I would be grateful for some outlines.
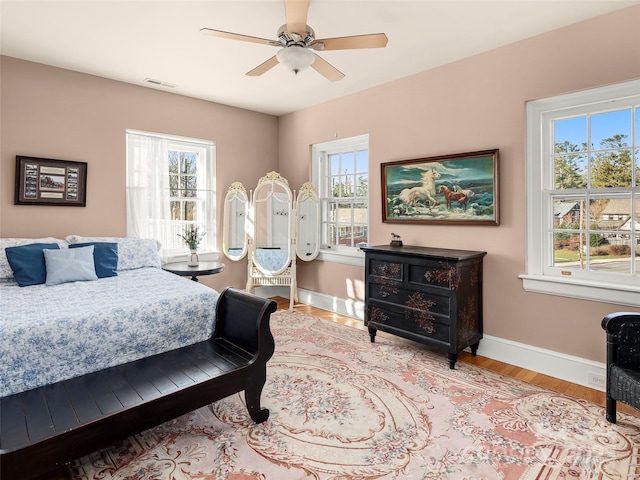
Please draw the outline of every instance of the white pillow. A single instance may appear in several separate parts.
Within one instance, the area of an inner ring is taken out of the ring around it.
[[[51,237],[44,237],[40,238],[0,238],[0,283],[11,282],[15,282],[13,271],[10,266],[6,256],[5,248],[9,247],[18,246],[36,243],[57,243],[61,249],[68,247],[68,243],[64,240]]]
[[[82,247],[71,249],[61,249],[57,250],[47,249],[43,250],[45,259],[46,271],[46,285],[49,286],[69,282],[98,280],[95,270],[93,252],[95,247],[92,245],[86,247]]]
[[[145,267],[152,267],[161,268],[160,245],[156,240],[144,238],[120,237],[85,237],[77,235],[70,235],[65,238],[69,244],[92,242],[118,242],[118,262],[117,271],[130,270]]]

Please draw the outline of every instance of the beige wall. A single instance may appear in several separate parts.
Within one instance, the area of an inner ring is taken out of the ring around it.
[[[6,57],[1,57],[0,148],[0,237],[65,236],[71,234],[110,236],[124,236],[126,232],[125,191],[125,129],[134,129],[209,140],[216,142],[218,190],[217,194],[218,232],[222,224],[222,206],[226,189],[232,181],[240,181],[247,185],[254,185],[265,172],[278,169],[278,118],[272,116],[231,107]],[[87,208],[70,207],[13,205],[16,154],[88,162]],[[246,263],[226,261],[226,270],[218,275],[202,278],[202,282],[219,289],[229,285],[243,288],[246,281]],[[221,247],[222,236],[218,234],[217,243]]]
[[[618,310],[638,310],[628,307],[524,292],[518,275],[525,272],[525,101],[640,77],[640,7],[633,7],[518,43],[282,117],[280,121],[280,171],[295,185],[308,178],[308,164],[299,159],[308,158],[310,144],[367,133],[370,137],[370,202],[371,244],[389,243],[391,230],[401,235],[405,244],[488,251],[485,258],[484,309],[485,333],[495,336],[597,361],[605,361],[605,344],[600,322],[605,314]],[[422,226],[387,224],[381,222],[380,163],[391,161],[489,149],[500,148],[500,226]],[[299,287],[343,298],[355,295],[362,301],[363,268],[320,262],[300,266]]]
[[[525,271],[525,101],[640,77],[640,7],[633,7],[314,107],[278,118],[4,57],[1,62],[0,147],[0,236],[64,236],[71,233],[98,235],[125,235],[125,128],[137,129],[214,140],[217,146],[219,229],[222,221],[221,203],[228,184],[237,179],[250,188],[269,170],[279,170],[296,190],[310,177],[310,144],[370,133],[371,183],[371,243],[388,243],[391,231],[401,234],[406,244],[485,250],[485,333],[491,335],[597,361],[604,361],[604,338],[599,322],[604,314],[627,307],[524,292],[517,276]],[[388,225],[381,222],[379,164],[389,161],[487,149],[500,148],[500,227]],[[87,208],[13,206],[14,164],[17,153],[89,162]],[[343,298],[362,299],[363,268],[317,261],[309,264],[299,262],[299,287]],[[226,285],[244,286],[246,262],[228,262],[224,273],[203,280],[218,290]]]

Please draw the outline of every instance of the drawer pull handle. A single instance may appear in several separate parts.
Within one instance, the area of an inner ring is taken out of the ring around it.
[[[384,298],[388,297],[389,295],[389,293],[385,291],[381,291],[383,292],[380,292],[380,295]]]

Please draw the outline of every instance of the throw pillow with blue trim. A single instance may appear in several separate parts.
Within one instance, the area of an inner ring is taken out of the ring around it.
[[[43,249],[46,266],[46,286],[56,285],[68,282],[97,280],[97,277],[94,265],[94,246],[85,246],[87,247],[59,250]]]

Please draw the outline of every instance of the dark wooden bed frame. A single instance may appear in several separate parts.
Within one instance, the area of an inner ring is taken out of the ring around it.
[[[256,423],[266,421],[269,411],[260,407],[260,396],[266,380],[266,363],[274,353],[274,342],[269,326],[270,315],[276,310],[276,303],[228,287],[222,293],[216,307],[216,327],[211,339],[193,345],[6,397],[0,399],[0,479],[5,480],[28,480],[40,478],[71,461],[137,433],[243,390],[249,414]]]

